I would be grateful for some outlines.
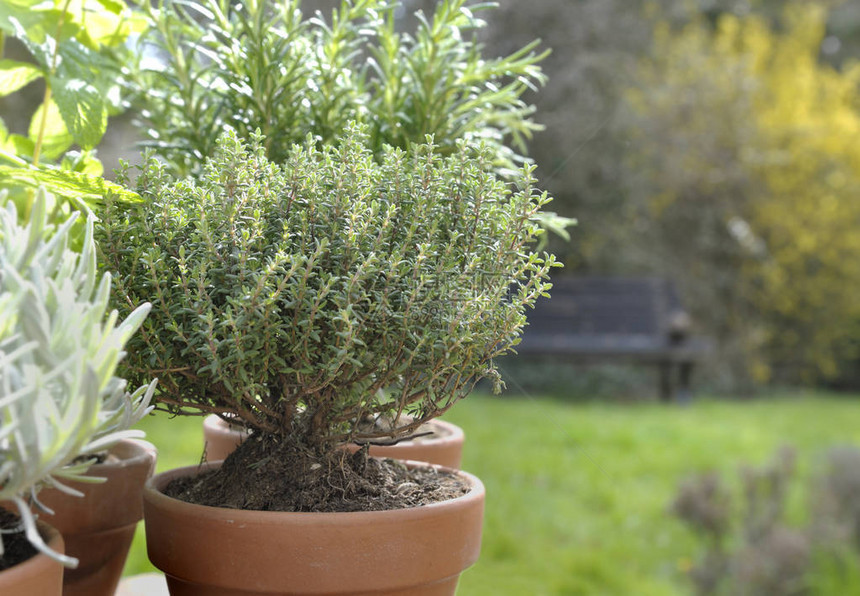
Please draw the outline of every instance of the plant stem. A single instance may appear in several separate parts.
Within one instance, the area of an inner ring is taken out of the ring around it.
[[[51,100],[52,93],[50,84],[46,77],[45,86],[45,91],[42,106],[43,106],[38,136],[34,147],[33,160],[33,166],[38,166],[42,146],[45,132],[47,117],[48,105]]]
[[[55,37],[55,44],[49,76],[45,78],[45,92],[42,105],[43,107],[39,128],[39,132],[35,143],[33,157],[33,165],[38,166],[42,146],[44,139],[49,103],[52,97],[52,91],[50,82],[50,78],[56,71],[60,40],[61,31],[71,0],[65,0],[61,16],[58,22]]]

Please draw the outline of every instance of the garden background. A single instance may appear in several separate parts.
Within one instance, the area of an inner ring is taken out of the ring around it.
[[[716,340],[717,352],[697,371],[695,400],[684,408],[656,404],[652,371],[504,363],[509,390],[499,398],[476,393],[445,417],[467,430],[464,468],[480,476],[489,489],[482,559],[461,580],[460,594],[659,594],[712,593],[785,594],[860,594],[860,506],[821,513],[822,503],[837,510],[838,493],[860,501],[860,458],[834,456],[833,446],[860,449],[860,299],[860,35],[860,3],[836,0],[501,0],[499,9],[482,14],[489,25],[479,33],[490,54],[505,55],[538,37],[553,53],[542,63],[549,83],[526,99],[538,107],[534,118],[546,127],[528,143],[541,183],[555,198],[552,209],[579,222],[569,243],[552,237],[550,247],[566,265],[561,275],[659,275],[675,280],[698,333]],[[160,451],[159,470],[196,463],[202,451],[201,421],[157,414],[142,425]],[[700,483],[698,514],[714,505],[723,525],[715,531],[695,515],[680,519],[676,498],[685,480],[708,470],[719,471],[726,482],[710,494]],[[134,113],[114,117],[99,154],[108,169],[139,154],[127,125]],[[796,463],[784,476],[762,472],[773,482],[755,484],[747,464],[760,470],[784,444],[796,448]],[[782,541],[759,539],[752,507],[776,509],[770,526],[788,530]],[[2,98],[0,113],[25,113],[38,103],[25,94]],[[125,573],[149,571],[140,528]],[[25,132],[29,117],[5,118],[11,132]],[[335,1],[305,0],[303,9],[329,11]],[[433,0],[403,0],[404,16]],[[847,532],[819,532],[822,515]],[[708,572],[723,580],[712,592],[706,591]],[[834,469],[843,483],[834,487]]]
[[[489,24],[480,34],[490,54],[505,55],[536,37],[553,52],[542,64],[550,80],[527,100],[537,105],[535,119],[546,127],[528,143],[542,184],[555,198],[553,210],[579,220],[570,243],[554,238],[550,246],[565,262],[564,274],[657,274],[675,280],[698,333],[717,340],[717,354],[696,372],[696,402],[684,409],[655,405],[652,372],[617,367],[509,366],[508,391],[500,397],[479,394],[456,407],[447,418],[463,426],[468,436],[464,467],[483,478],[489,493],[483,557],[461,580],[460,594],[682,594],[696,591],[690,572],[704,560],[707,541],[671,513],[671,505],[683,480],[706,470],[720,471],[734,497],[728,552],[744,550],[744,519],[739,470],[744,464],[763,466],[782,445],[794,445],[799,456],[787,500],[786,525],[805,533],[812,522],[814,494],[827,471],[827,451],[836,445],[860,445],[857,366],[860,341],[860,232],[860,44],[860,6],[852,2],[551,0],[529,3],[502,0],[499,10],[483,13]],[[731,578],[751,594],[860,594],[856,544],[848,543],[848,556],[813,546],[799,586],[769,581],[769,574],[780,573],[781,545],[766,545],[758,556],[764,570]],[[155,417],[145,426],[161,451],[160,470],[199,459],[203,439],[197,421]],[[139,535],[127,573],[147,570]],[[431,2],[403,2],[405,16],[415,7],[432,8]],[[336,2],[304,3],[328,11]]]

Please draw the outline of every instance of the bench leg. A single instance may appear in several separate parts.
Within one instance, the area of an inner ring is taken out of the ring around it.
[[[681,362],[676,364],[669,362],[664,362],[659,364],[659,392],[660,400],[665,403],[669,403],[673,400],[680,404],[686,404],[690,402],[692,397],[691,386],[691,379],[693,366],[693,362]],[[674,384],[675,374],[677,374],[677,385]]]
[[[673,367],[670,362],[662,362],[659,366],[659,395],[661,402],[667,403],[671,401],[672,397],[673,389],[672,377]]]
[[[693,364],[692,362],[683,362],[679,364],[679,371],[677,400],[679,404],[687,404],[691,401],[692,395],[690,382],[692,374]]]

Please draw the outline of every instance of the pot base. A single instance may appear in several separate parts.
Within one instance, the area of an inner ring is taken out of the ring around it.
[[[106,531],[88,534],[70,535],[64,536],[68,552],[85,553],[80,559],[80,565],[75,569],[66,569],[64,575],[64,585],[63,596],[93,596],[101,594],[108,595],[113,593],[121,575],[133,538],[137,522],[126,526]]]

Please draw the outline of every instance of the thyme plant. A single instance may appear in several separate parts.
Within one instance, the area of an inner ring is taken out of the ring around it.
[[[475,13],[491,5],[461,0],[440,0],[430,18],[418,13],[418,27],[413,33],[398,32],[394,26],[398,3],[379,0],[344,0],[327,22],[320,14],[305,20],[299,1],[229,0],[159,1],[154,8],[149,1],[139,3],[151,25],[139,54],[148,57],[132,70],[133,86],[142,105],[150,144],[167,160],[172,171],[182,174],[195,173],[205,158],[212,155],[219,132],[228,124],[246,141],[258,127],[264,135],[268,159],[280,164],[310,132],[328,144],[340,136],[349,122],[358,121],[368,125],[368,143],[378,155],[386,143],[404,149],[432,134],[441,153],[454,153],[457,140],[483,141],[490,147],[497,166],[514,169],[525,151],[525,141],[539,126],[530,118],[535,109],[522,99],[523,93],[544,83],[545,78],[538,64],[548,52],[536,53],[537,40],[504,58],[486,58],[473,33],[485,24]]]
[[[130,344],[127,371],[136,380],[159,376],[158,406],[176,414],[215,413],[281,442],[289,441],[322,455],[341,443],[400,436],[446,411],[483,377],[501,383],[493,360],[516,345],[525,322],[524,310],[548,291],[547,275],[555,257],[531,252],[540,228],[531,219],[550,198],[534,189],[533,166],[525,166],[515,187],[493,173],[493,150],[471,148],[462,142],[447,156],[433,141],[407,150],[385,146],[378,162],[369,148],[366,129],[355,125],[334,143],[320,146],[311,138],[291,149],[280,166],[266,158],[265,138],[255,133],[247,145],[232,131],[222,136],[213,158],[206,161],[200,179],[175,180],[161,161],[149,158],[136,181],[144,202],[139,204],[106,203],[99,234],[104,266],[115,271],[114,299],[123,307],[150,299],[154,309]],[[384,415],[394,421],[391,430],[365,429],[357,422]]]
[[[48,224],[46,191],[40,189],[26,225],[20,225],[14,201],[0,211],[0,392],[0,501],[9,501],[16,506],[28,538],[36,549],[73,567],[77,560],[51,552],[38,533],[28,499],[38,505],[37,492],[47,485],[71,494],[81,494],[61,483],[65,480],[98,481],[83,475],[94,460],[80,457],[95,454],[123,438],[143,436],[142,432],[127,429],[148,412],[156,381],[148,382],[131,394],[126,391],[126,381],[114,375],[117,364],[124,357],[124,346],[151,308],[146,303],[135,309],[118,325],[116,310],[106,316],[111,284],[110,275],[97,276],[93,235],[94,217],[88,218],[81,254],[68,249],[70,232],[78,214],[74,214],[54,232]],[[0,557],[3,552],[0,532]]]

